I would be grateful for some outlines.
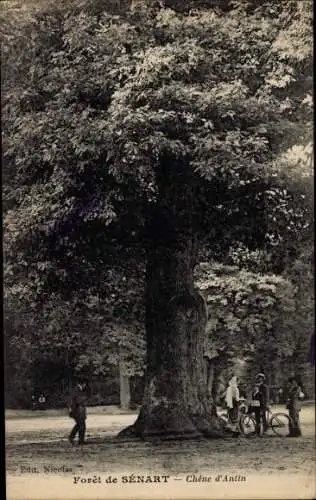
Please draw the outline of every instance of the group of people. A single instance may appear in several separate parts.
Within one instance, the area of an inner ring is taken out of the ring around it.
[[[261,425],[264,433],[268,426],[266,417],[266,413],[269,408],[268,389],[265,383],[265,375],[258,372],[248,401],[248,412],[254,414],[256,422],[256,432],[258,436],[262,436],[261,429]],[[86,384],[78,384],[73,392],[69,406],[69,416],[75,420],[75,424],[71,431],[69,438],[70,443],[73,444],[77,433],[79,446],[85,443],[86,423],[86,398],[85,394]],[[288,381],[288,391],[287,408],[289,411],[290,422],[289,437],[296,437],[301,435],[299,416],[301,407],[300,401],[304,396],[301,387],[300,381],[295,377],[290,377]],[[240,433],[239,429],[240,407],[241,398],[239,390],[237,377],[233,376],[229,382],[225,395],[225,401],[228,411],[228,418],[229,426],[236,438]]]
[[[46,407],[47,399],[45,395],[41,393],[37,397],[34,393],[31,398],[32,402],[32,410],[36,410],[45,409]]]
[[[264,433],[267,429],[268,425],[267,420],[267,410],[269,409],[268,390],[265,380],[265,375],[259,372],[255,378],[254,386],[248,399],[248,413],[254,414],[256,422],[256,434],[262,437],[261,425]],[[301,387],[300,381],[295,377],[288,378],[288,387],[287,408],[289,412],[289,432],[288,437],[297,437],[301,435],[300,422],[299,417],[301,406],[300,401],[304,396]],[[237,377],[233,376],[229,382],[225,396],[225,401],[228,411],[228,418],[229,426],[233,433],[233,436],[237,437],[240,434],[239,429],[240,405],[240,396]]]

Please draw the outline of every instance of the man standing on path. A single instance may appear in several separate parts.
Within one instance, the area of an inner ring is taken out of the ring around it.
[[[261,406],[262,411],[262,415],[263,431],[264,433],[267,429],[267,425],[266,412],[268,409],[268,389],[265,383],[265,375],[262,373],[258,373],[256,377],[256,384],[258,385],[259,391],[262,397],[261,400],[262,408]]]
[[[262,393],[260,392],[258,383],[257,385],[256,383],[251,394],[251,402],[249,408],[250,413],[254,413],[256,422],[256,432],[257,436],[261,436],[261,420],[263,420],[263,405],[264,405]]]
[[[299,384],[300,381],[295,377],[289,377],[289,387],[288,396],[287,407],[289,411],[290,422],[289,429],[289,433],[288,437],[297,437],[301,436],[301,432],[299,414],[300,416],[301,406],[300,399],[303,399],[304,395],[301,388]]]
[[[77,433],[78,433],[78,444],[81,445],[85,443],[86,421],[85,392],[85,384],[78,384],[74,390],[71,398],[69,416],[75,420],[75,424],[69,436],[69,440],[71,444],[74,444],[74,440]]]

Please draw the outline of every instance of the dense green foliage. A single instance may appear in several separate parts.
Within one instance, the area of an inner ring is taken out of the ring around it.
[[[199,266],[200,275],[198,283],[205,296],[210,311],[208,325],[208,330],[212,341],[212,332],[221,331],[220,338],[214,339],[211,344],[213,349],[218,343],[219,350],[223,352],[230,350],[232,356],[246,357],[252,354],[261,347],[271,341],[278,357],[293,351],[293,343],[288,336],[292,333],[287,327],[287,322],[294,311],[295,306],[294,297],[294,289],[290,282],[279,276],[266,274],[262,275],[230,266],[212,265],[206,263]]]
[[[17,22],[15,11],[6,13],[6,41],[4,53],[4,119],[6,235],[7,260],[14,266],[14,274],[26,272],[38,292],[64,289],[68,292],[79,282],[86,287],[121,247],[124,256],[144,246],[145,214],[159,197],[157,179],[161,158],[168,156],[191,166],[197,174],[208,181],[201,185],[196,207],[196,224],[201,224],[212,243],[212,250],[222,253],[236,240],[255,246],[271,241],[275,243],[286,234],[291,238],[304,218],[297,194],[301,189],[301,178],[311,173],[301,168],[301,154],[294,166],[295,193],[280,189],[280,178],[288,175],[287,162],[272,163],[276,156],[295,144],[306,146],[311,142],[309,103],[311,88],[311,14],[309,2],[267,2],[249,14],[245,2],[236,3],[236,8],[225,14],[215,10],[197,10],[186,16],[167,9],[145,7],[146,2],[133,2],[131,8],[114,15],[110,6],[94,16],[88,5],[72,10],[65,5],[34,10]],[[295,210],[289,205],[295,195]]]
[[[276,337],[278,353],[285,350],[297,330],[305,339],[309,334],[311,309],[304,294],[311,298],[311,288],[302,286],[310,272],[308,264],[302,264],[304,279],[297,283],[290,270],[294,261],[299,268],[303,251],[310,253],[312,225],[312,9],[309,1],[224,2],[195,2],[180,2],[154,2],[146,1],[106,2],[89,0],[80,2],[30,3],[5,2],[1,22],[3,41],[3,138],[5,285],[7,322],[14,334],[8,341],[19,346],[21,364],[29,344],[35,356],[55,356],[58,348],[63,356],[76,346],[75,369],[102,373],[107,363],[114,364],[123,356],[130,370],[130,354],[134,358],[133,371],[141,365],[144,311],[142,299],[146,253],[151,241],[147,215],[161,203],[160,181],[165,169],[179,169],[180,176],[190,170],[194,193],[190,213],[202,260],[232,261],[249,269],[218,277],[212,273],[209,278],[212,304],[211,323],[224,314],[227,328],[221,342],[230,347],[230,333],[234,331],[233,345],[265,345],[269,331]],[[231,314],[229,293],[245,293],[248,301]],[[259,293],[260,310],[253,312],[253,292]],[[295,319],[289,327],[287,313],[288,301]],[[294,305],[291,301],[291,286],[298,290]],[[174,208],[167,206],[165,223]],[[260,332],[251,337],[256,322]],[[179,182],[179,199],[185,195]],[[156,230],[168,231],[167,225]]]
[[[291,277],[271,274],[263,274],[232,266],[204,263],[197,268],[198,285],[205,297],[208,306],[209,316],[207,328],[210,356],[215,359],[220,368],[219,372],[232,372],[237,360],[247,361],[244,374],[248,387],[258,370],[266,373],[269,384],[284,386],[289,374],[300,374],[306,383],[312,396],[312,370],[306,372],[311,333],[313,329],[313,282],[310,267],[304,269],[304,261],[302,257],[292,268]]]

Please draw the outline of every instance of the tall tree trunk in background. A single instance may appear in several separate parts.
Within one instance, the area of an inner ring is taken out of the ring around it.
[[[190,438],[205,435],[212,437],[220,435],[214,404],[207,393],[207,363],[204,358],[205,346],[205,329],[207,318],[207,311],[205,301],[194,286],[193,273],[197,256],[197,241],[195,235],[193,202],[194,194],[191,181],[187,182],[183,171],[176,175],[176,165],[171,174],[160,180],[160,200],[148,219],[149,242],[147,250],[146,302],[147,362],[148,370],[142,407],[138,419],[128,431],[143,438],[155,436],[162,438]]]
[[[129,375],[126,374],[124,369],[124,365],[121,361],[119,364],[120,392],[120,405],[121,409],[125,410],[129,409],[130,405],[131,398],[130,385],[130,379]]]

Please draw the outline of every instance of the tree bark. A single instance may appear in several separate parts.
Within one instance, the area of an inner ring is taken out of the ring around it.
[[[158,437],[163,439],[182,438],[194,438],[203,436],[218,437],[222,434],[211,397],[207,393],[207,362],[204,358],[205,346],[205,329],[207,318],[207,311],[205,301],[194,286],[193,273],[197,255],[197,244],[194,231],[193,198],[192,182],[187,182],[183,176],[175,178],[175,167],[171,175],[160,182],[160,201],[151,214],[149,221],[149,243],[147,247],[146,300],[147,366],[147,375],[142,406],[137,422],[122,435],[134,435],[144,438]]]
[[[209,396],[213,397],[214,393],[214,370],[215,372],[214,362],[215,361],[212,360],[208,361],[207,374],[207,390],[208,396]]]

